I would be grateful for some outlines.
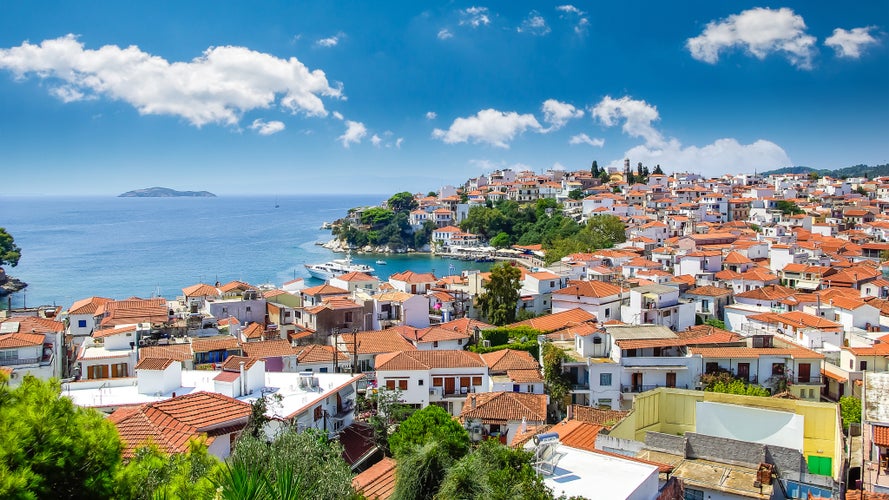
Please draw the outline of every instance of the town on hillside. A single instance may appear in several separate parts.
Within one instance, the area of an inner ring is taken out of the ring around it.
[[[474,444],[488,440],[528,452],[535,472],[555,497],[664,499],[679,498],[844,498],[848,489],[865,498],[889,489],[889,178],[834,178],[809,174],[727,174],[715,179],[625,163],[624,169],[530,172],[501,169],[431,193],[394,197],[378,206],[352,209],[333,229],[336,249],[428,250],[446,257],[500,261],[489,272],[471,271],[445,277],[405,270],[382,280],[370,273],[342,268],[314,287],[301,278],[274,286],[245,283],[183,283],[181,296],[115,300],[96,294],[63,306],[4,311],[0,319],[0,370],[13,388],[29,376],[61,379],[61,394],[80,406],[104,412],[118,428],[126,459],[148,440],[170,453],[186,453],[189,437],[206,437],[210,454],[226,460],[259,400],[266,416],[262,431],[270,439],[285,429],[316,430],[342,443],[355,491],[367,498],[390,498],[398,479],[400,458],[374,429],[382,415],[391,432],[411,413],[436,406],[461,426]],[[515,206],[541,208],[519,225]],[[603,238],[605,219],[621,223]],[[401,229],[385,231],[396,220]]]

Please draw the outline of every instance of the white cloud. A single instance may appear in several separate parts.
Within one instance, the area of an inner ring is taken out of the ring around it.
[[[370,142],[371,140],[372,145],[379,148],[382,142],[382,140],[377,134],[373,134],[371,137]]]
[[[266,122],[260,119],[255,119],[249,128],[256,131],[261,135],[267,136],[283,131],[285,128],[285,124],[280,121],[272,121]]]
[[[492,171],[503,167],[507,164],[503,161],[495,161],[484,159],[470,159],[469,162],[472,165],[483,170],[488,171]]]
[[[693,58],[712,64],[718,62],[720,51],[740,47],[761,60],[771,53],[775,52],[782,53],[794,65],[803,69],[811,69],[812,61],[816,50],[814,37],[806,33],[806,26],[803,18],[787,7],[776,10],[765,8],[754,8],[730,16],[723,20],[710,22],[699,36],[688,39],[686,45]]]
[[[316,40],[315,45],[321,47],[335,47],[339,42],[342,34],[339,34],[324,38]]]
[[[343,116],[340,112],[336,111],[333,111],[332,114],[333,118],[334,118],[341,121],[345,118]]]
[[[459,11],[460,17],[459,25],[468,25],[474,28],[477,28],[483,25],[490,25],[490,19],[487,7],[481,7],[473,6]]]
[[[521,115],[515,112],[503,112],[492,109],[480,110],[475,116],[455,119],[448,130],[437,129],[433,130],[433,137],[440,139],[449,144],[466,142],[485,143],[498,147],[509,148],[508,142],[518,135],[529,129],[541,132],[542,127],[535,117],[529,113]]]
[[[861,27],[848,30],[837,28],[833,31],[833,35],[827,38],[823,44],[834,49],[837,57],[858,59],[861,56],[863,47],[877,43],[877,39],[869,33],[876,27],[871,26],[869,27]]]
[[[428,120],[433,120],[437,117],[437,113],[436,113],[433,111],[429,111],[425,114],[425,118]]]
[[[625,120],[622,129],[625,134],[643,139],[644,143],[631,148],[624,153],[623,157],[610,163],[610,167],[623,168],[623,158],[630,158],[634,164],[640,161],[646,165],[653,166],[659,163],[665,169],[696,172],[710,176],[717,176],[729,172],[773,169],[792,165],[790,158],[782,148],[773,142],[761,139],[749,144],[741,144],[734,138],[722,138],[702,147],[694,146],[683,147],[680,141],[674,138],[665,139],[651,124],[660,118],[656,108],[644,101],[632,99],[626,96],[616,100],[607,96],[593,108],[592,114],[608,127],[618,125],[620,119]]]
[[[160,57],[142,51],[136,46],[122,47],[107,45],[97,50],[86,50],[73,34],[55,39],[45,40],[38,45],[25,42],[21,46],[0,50],[0,68],[10,70],[18,78],[33,76],[61,84],[55,94],[71,100],[77,100],[100,97],[123,101],[133,106],[142,114],[170,115],[179,116],[196,126],[212,123],[236,125],[245,111],[264,109],[277,105],[294,113],[300,112],[310,116],[327,116],[321,97],[342,97],[341,89],[329,84],[324,72],[320,70],[311,71],[296,58],[283,59],[243,47],[227,46],[209,48],[202,55],[187,62],[170,62]]]
[[[559,17],[570,19],[576,19],[574,29],[575,33],[579,35],[585,34],[589,24],[588,18],[585,17],[587,13],[572,5],[568,4],[564,5],[556,6],[556,10],[565,13]]]
[[[537,11],[531,11],[528,16],[516,30],[520,33],[526,33],[541,36],[548,34],[551,30],[546,21]]]
[[[604,139],[598,138],[592,138],[584,133],[580,133],[580,134],[572,136],[569,141],[570,145],[586,144],[595,147],[603,147],[605,142]]]
[[[560,102],[554,99],[548,99],[543,103],[542,108],[544,115],[544,121],[550,124],[550,128],[546,132],[557,130],[563,127],[570,119],[580,118],[584,115],[584,111],[577,108],[571,104]]]
[[[404,137],[400,137],[396,139],[395,143],[395,147],[399,149],[400,149],[404,141]]]
[[[62,85],[62,86],[50,88],[50,93],[61,100],[66,103],[89,99],[95,99],[95,96],[87,96],[75,87],[68,85]]]
[[[367,129],[363,123],[350,120],[346,120],[345,123],[347,128],[343,135],[337,138],[342,142],[343,147],[349,148],[351,144],[360,144],[361,140],[367,135]]]
[[[663,145],[663,139],[660,133],[651,124],[659,119],[659,114],[656,107],[649,104],[643,100],[635,100],[625,96],[619,99],[614,99],[607,95],[591,110],[591,114],[605,125],[609,127],[617,124],[620,120],[624,120],[622,128],[623,132],[633,137],[643,137],[647,145]]]
[[[565,166],[558,162],[555,162],[551,168],[552,170],[559,171],[565,171],[567,170]]]
[[[661,148],[641,145],[632,148],[625,152],[624,157],[631,159],[634,164],[639,161],[646,165],[653,166],[659,163],[664,170],[696,172],[709,177],[716,177],[728,172],[737,172],[774,169],[794,165],[784,150],[775,143],[765,140],[758,140],[750,144],[740,144],[735,138],[723,138],[703,147],[691,146],[683,147],[678,140],[672,139]],[[622,168],[622,160],[616,160],[609,166]]]
[[[453,38],[453,33],[449,30],[447,28],[443,28],[438,32],[437,37],[442,40]]]

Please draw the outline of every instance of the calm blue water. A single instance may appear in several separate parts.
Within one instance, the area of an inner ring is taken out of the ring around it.
[[[115,298],[161,296],[171,299],[181,294],[182,287],[201,282],[240,280],[255,284],[272,283],[279,285],[296,277],[310,278],[303,265],[325,261],[341,256],[314,244],[331,239],[330,231],[320,229],[321,223],[341,218],[350,207],[377,204],[387,197],[380,195],[279,197],[277,210],[274,197],[165,198],[70,197],[0,197],[0,225],[9,231],[23,252],[18,267],[7,269],[7,273],[29,283],[27,291],[13,295],[13,307],[55,304],[67,307],[76,300],[94,295]],[[488,265],[440,259],[426,255],[355,255],[352,260],[376,267],[378,276],[385,279],[391,274],[409,269],[419,272],[433,271],[439,276]],[[378,258],[386,259],[388,265],[375,265]],[[321,283],[311,278],[309,284]]]

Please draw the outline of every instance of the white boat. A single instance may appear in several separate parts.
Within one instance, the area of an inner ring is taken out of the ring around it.
[[[321,264],[304,264],[307,270],[311,276],[325,281],[338,276],[351,272],[361,272],[367,274],[373,273],[376,270],[370,266],[362,264],[355,264],[351,262],[351,257],[347,255],[345,259],[337,259]]]
[[[375,263],[378,265],[386,265],[386,261],[381,259],[378,260],[377,259]]]

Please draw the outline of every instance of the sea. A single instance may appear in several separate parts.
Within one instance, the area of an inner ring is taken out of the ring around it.
[[[344,257],[319,245],[333,238],[329,230],[321,229],[322,224],[344,217],[350,207],[377,205],[388,197],[384,195],[342,195],[258,196],[199,198],[153,198],[17,196],[0,195],[0,223],[14,238],[22,253],[18,266],[5,268],[8,274],[28,283],[28,288],[11,296],[12,308],[57,305],[67,308],[77,300],[93,296],[121,299],[132,297],[161,297],[172,299],[182,295],[182,288],[198,283],[225,283],[233,280],[278,286],[301,276],[309,286],[323,283],[309,276],[304,266]],[[409,254],[352,254],[353,261],[375,267],[377,276],[384,280],[391,274],[404,271],[431,272],[440,277],[472,269],[488,270],[490,264],[452,260],[421,253]]]

